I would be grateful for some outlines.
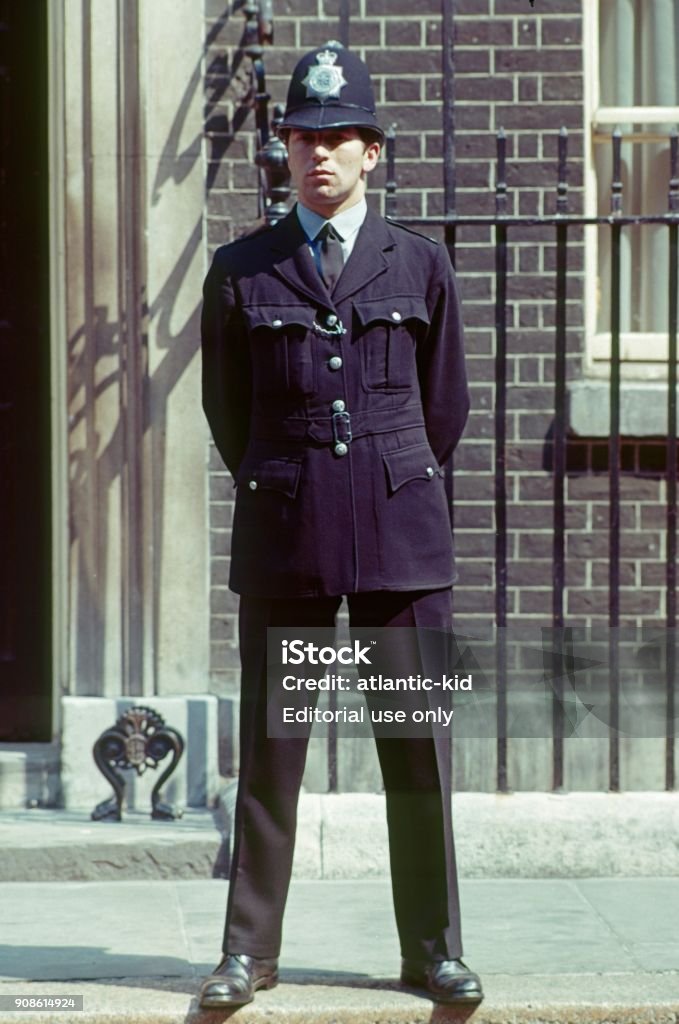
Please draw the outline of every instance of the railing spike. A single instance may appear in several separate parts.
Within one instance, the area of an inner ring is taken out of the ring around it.
[[[622,197],[623,189],[622,174],[621,153],[622,131],[617,125],[612,135],[613,163],[613,171],[611,185],[611,214],[618,215],[622,213]]]
[[[504,128],[501,126],[496,135],[497,149],[496,194],[495,198],[496,202],[496,213],[499,215],[506,215],[507,209],[506,155],[506,136]]]
[[[387,178],[385,186],[385,216],[392,218],[396,216],[396,194],[397,186],[395,164],[395,151],[396,123],[391,123],[386,132],[386,150]]]
[[[559,133],[558,148],[558,171],[557,194],[557,213],[564,214],[568,212],[568,183],[567,178],[568,170],[567,166],[568,152],[568,131],[566,127],[562,126]]]

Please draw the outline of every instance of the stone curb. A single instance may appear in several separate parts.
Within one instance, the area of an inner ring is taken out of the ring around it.
[[[513,794],[457,793],[452,800],[458,866],[462,878],[674,877],[679,875],[679,793],[631,793]],[[217,811],[192,811],[176,822],[155,822],[138,813],[127,814],[123,823],[92,823],[85,813],[36,810],[0,814],[0,881],[64,880],[69,881],[228,877],[230,832],[235,798],[235,783],[229,783],[222,791]],[[366,793],[336,794],[306,794],[300,800],[294,878],[320,879],[384,878],[388,862],[387,837],[383,795]]]
[[[457,861],[461,878],[535,878],[674,877],[679,875],[679,793],[574,793],[568,794],[520,793],[501,795],[478,793],[456,793],[453,798],[453,818]],[[384,877],[389,860],[383,795],[355,794],[304,794],[300,802],[300,829],[295,854],[294,877],[336,879]],[[229,833],[234,794],[231,788],[224,803],[225,832]]]
[[[253,1004],[234,1011],[201,1011],[197,1004],[198,980],[187,979],[137,978],[108,980],[104,983],[81,982],[55,983],[1,983],[0,996],[10,993],[36,997],[42,995],[83,995],[84,1011],[50,1013],[30,1011],[30,1024],[133,1024],[214,1024],[236,1015],[239,1024],[279,1021],[290,1024],[439,1024],[468,1021],[472,1024],[617,1024],[676,1024],[679,1019],[679,974],[488,976],[484,979],[486,998],[478,1008],[470,1010],[437,1006],[428,999],[399,989],[395,981],[350,976],[321,978],[311,973],[306,980],[297,972],[293,983],[285,983],[285,971],[282,984],[272,992],[259,992]],[[0,1024],[29,1019],[26,1012],[0,1011]]]

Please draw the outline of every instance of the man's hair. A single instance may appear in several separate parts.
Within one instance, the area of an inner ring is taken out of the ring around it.
[[[371,143],[376,142],[382,147],[383,144],[381,135],[377,132],[373,131],[368,127],[361,126],[357,126],[357,129],[360,136],[367,148]]]

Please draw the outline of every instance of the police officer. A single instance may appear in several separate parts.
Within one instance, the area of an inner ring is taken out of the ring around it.
[[[277,984],[282,918],[292,867],[297,799],[305,765],[306,739],[266,737],[266,627],[331,626],[345,594],[352,625],[450,628],[454,562],[442,466],[460,439],[469,409],[459,305],[453,271],[444,246],[381,218],[366,207],[366,179],[377,163],[384,134],[377,123],[370,74],[360,59],[335,42],[308,53],[294,69],[281,130],[298,199],[295,209],[277,225],[218,249],[205,284],[202,321],[204,406],[216,444],[237,485],[229,586],[240,595],[241,705],[240,774],[235,816],[235,840],[221,964],[202,986],[201,1006],[228,1007],[250,1002],[256,990]],[[462,963],[458,896],[450,811],[449,742],[441,737],[375,737],[386,793],[394,906],[402,953],[401,980],[444,1002],[478,1002],[482,997],[479,978]]]

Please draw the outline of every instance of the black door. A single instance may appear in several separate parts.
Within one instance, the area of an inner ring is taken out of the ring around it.
[[[0,741],[42,741],[51,739],[50,540],[50,447],[49,330],[47,100],[47,0],[0,0],[0,507]]]

